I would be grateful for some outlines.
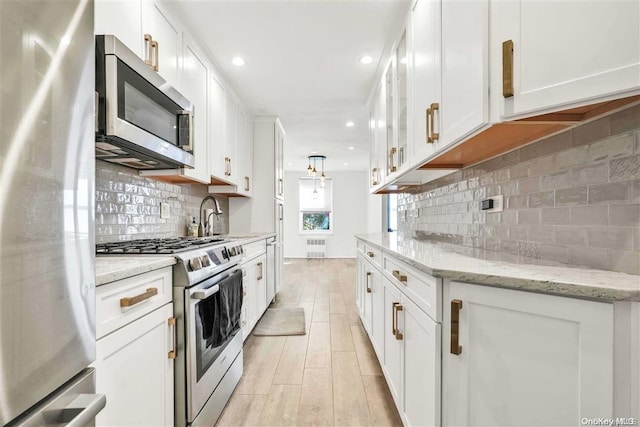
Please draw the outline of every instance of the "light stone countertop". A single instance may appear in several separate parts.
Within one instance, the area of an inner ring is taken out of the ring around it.
[[[98,256],[95,263],[96,281],[96,286],[98,286],[165,267],[173,265],[177,262],[173,256],[132,256],[128,257],[112,256]]]
[[[260,233],[242,233],[236,234],[220,235],[219,237],[231,240],[237,242],[241,244],[248,244],[256,241],[263,240],[276,236],[276,233],[270,232],[264,232]]]
[[[616,272],[579,267],[522,257],[442,243],[425,241],[395,233],[377,233],[375,234],[359,234],[355,237],[377,247],[417,269],[428,274],[457,281],[520,290],[605,301],[640,301],[640,276]]]

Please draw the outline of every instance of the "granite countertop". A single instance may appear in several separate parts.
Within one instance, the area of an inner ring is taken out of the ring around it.
[[[96,286],[98,286],[115,281],[151,271],[175,264],[177,260],[172,256],[137,256],[129,257],[107,256],[96,257],[95,267],[96,275]]]
[[[236,241],[242,244],[248,244],[256,241],[263,240],[276,236],[276,233],[270,232],[264,232],[260,233],[244,233],[236,234],[220,235],[220,237],[231,240]]]
[[[640,301],[640,276],[616,272],[585,268],[529,258],[525,259],[506,254],[443,243],[423,241],[396,233],[378,233],[374,234],[359,234],[355,237],[375,246],[419,270],[436,277],[440,277],[463,282],[536,292],[606,301]]]

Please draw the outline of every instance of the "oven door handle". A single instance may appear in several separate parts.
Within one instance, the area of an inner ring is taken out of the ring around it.
[[[203,300],[208,298],[213,295],[219,291],[219,285],[215,285],[210,287],[203,291],[197,291],[192,293],[191,296],[192,299],[196,299]]]

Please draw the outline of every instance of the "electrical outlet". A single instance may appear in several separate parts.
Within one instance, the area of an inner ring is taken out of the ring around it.
[[[160,205],[160,212],[161,210],[160,218],[163,219],[168,219],[170,216],[170,206],[169,204],[165,202],[161,202]]]
[[[490,198],[486,200],[482,201],[482,204],[493,205],[489,208],[482,208],[483,211],[489,213],[502,212],[504,209],[504,197],[503,195],[499,195]]]

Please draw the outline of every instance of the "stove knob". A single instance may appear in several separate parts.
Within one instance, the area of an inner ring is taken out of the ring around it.
[[[236,249],[235,247],[231,247],[229,251],[230,256],[235,256],[236,254]]]
[[[230,259],[228,258],[230,258],[229,253],[227,250],[227,248],[223,248],[221,253],[223,257],[224,258]]]
[[[193,258],[189,260],[189,264],[191,268],[192,271],[196,271],[202,268],[202,263],[200,259],[201,258]]]
[[[244,254],[244,250],[243,246],[238,246],[240,255],[241,254]]]
[[[207,267],[211,265],[209,257],[207,255],[203,255],[200,259],[203,267]]]

